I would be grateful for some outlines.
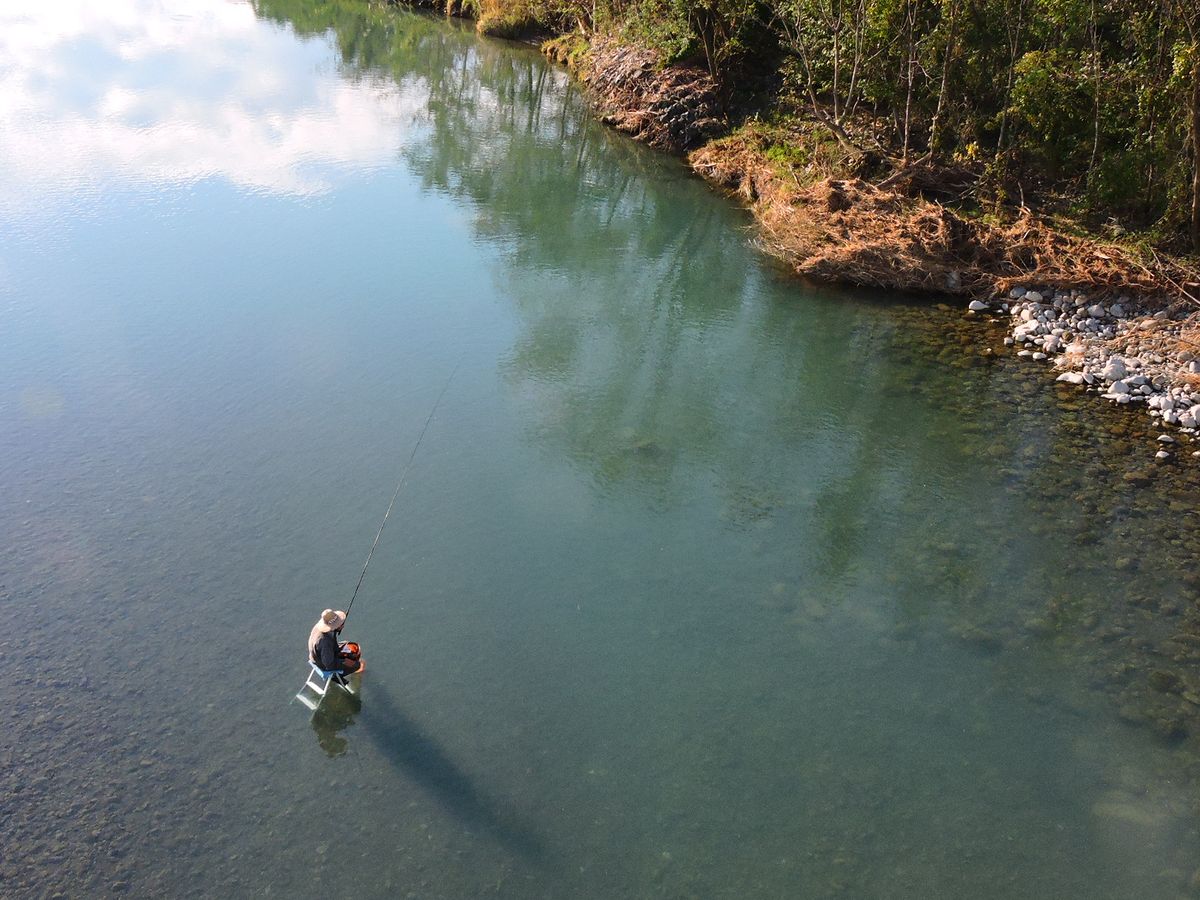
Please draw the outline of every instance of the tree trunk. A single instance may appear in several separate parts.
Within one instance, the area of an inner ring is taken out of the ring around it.
[[[841,126],[842,123],[840,97],[841,53],[840,54],[841,44],[842,27],[841,16],[842,8],[840,3],[831,4],[831,9],[836,7],[831,28],[833,41],[832,50],[832,86],[833,120]]]
[[[950,68],[955,48],[958,0],[950,0],[948,11],[948,27],[945,50],[943,56],[941,78],[936,106],[930,126],[928,155],[933,160],[940,152],[942,143],[940,133],[943,112],[946,104]]]
[[[1091,47],[1091,70],[1093,93],[1093,141],[1087,176],[1089,192],[1093,186],[1096,166],[1099,154],[1101,114],[1101,98],[1102,84],[1100,76],[1099,27],[1096,5],[1096,0],[1091,0],[1090,9],[1089,27]]]
[[[914,87],[916,60],[916,26],[915,5],[913,0],[906,0],[905,9],[906,55],[906,63],[904,77],[906,88],[904,111],[902,143],[902,164],[907,164],[910,144],[912,105]]]
[[[1193,180],[1192,178],[1192,204],[1190,233],[1193,249],[1200,254],[1200,47],[1193,48],[1193,75],[1191,114]]]
[[[997,154],[1002,153],[1005,147],[1008,125],[1008,115],[1015,76],[1015,66],[1019,58],[1020,43],[1025,7],[1025,0],[1016,0],[1016,14],[1015,29],[1011,23],[1011,19],[1006,20],[1006,26],[1010,52],[1007,79],[1004,96],[997,149]]]

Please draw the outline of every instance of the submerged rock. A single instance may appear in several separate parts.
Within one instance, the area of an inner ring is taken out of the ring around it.
[[[1114,792],[1108,794],[1102,799],[1093,804],[1091,811],[1094,817],[1115,821],[1127,825],[1132,825],[1141,828],[1157,828],[1165,821],[1166,815],[1163,810],[1149,805],[1145,799],[1132,797],[1122,792]]]
[[[990,654],[999,652],[1003,646],[1003,640],[997,635],[978,626],[970,625],[957,630],[957,635],[961,641],[983,652]]]
[[[1148,677],[1148,682],[1153,689],[1160,692],[1169,693],[1178,693],[1182,691],[1183,687],[1182,679],[1175,673],[1159,669],[1151,672]]]
[[[1164,740],[1175,742],[1187,736],[1188,730],[1185,720],[1178,716],[1165,716],[1152,719],[1151,724],[1154,731]]]

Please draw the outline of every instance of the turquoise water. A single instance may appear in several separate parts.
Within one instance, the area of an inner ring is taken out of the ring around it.
[[[1000,327],[926,299],[818,289],[790,281],[753,250],[748,219],[681,169],[594,124],[575,85],[528,48],[480,40],[459,24],[351,3],[19,5],[0,14],[0,609],[0,722],[0,893],[12,895],[483,897],[1188,897],[1200,849],[1195,511],[1200,494],[1191,465],[1157,469],[1140,419],[1086,400],[1002,351]],[[339,697],[312,720],[297,703],[306,634],[322,607],[346,605],[401,469],[444,390],[353,609],[347,636],[363,642],[369,662],[359,701]]]

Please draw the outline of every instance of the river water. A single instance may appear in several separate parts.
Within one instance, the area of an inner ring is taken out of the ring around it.
[[[664,159],[595,124],[575,84],[528,48],[477,39],[466,25],[344,0],[26,2],[0,9],[0,692],[0,892],[8,896],[717,897],[1180,897],[1200,888],[1196,467],[1148,465],[1155,448],[1139,417],[1090,401],[1004,351],[1000,326],[928,300],[811,288],[789,280],[754,250],[747,216]],[[429,426],[355,603],[346,636],[363,642],[369,663],[359,699],[333,698],[315,718],[290,699],[305,677],[304,639],[321,608],[346,605],[392,491],[427,419]]]

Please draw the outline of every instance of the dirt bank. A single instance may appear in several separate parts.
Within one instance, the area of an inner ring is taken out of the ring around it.
[[[693,149],[728,128],[713,79],[701,69],[681,66],[660,67],[653,52],[624,45],[612,40],[596,38],[584,46],[570,37],[544,44],[547,53],[570,68],[588,89],[590,98],[603,122],[656,149],[677,154]]]
[[[919,180],[894,173],[881,184],[859,178],[813,177],[805,165],[771,158],[763,140],[749,127],[734,136],[709,143],[688,156],[696,173],[745,200],[762,225],[765,247],[791,264],[799,274],[826,281],[982,298],[1004,293],[1016,283],[1034,282],[1065,290],[1083,288],[1149,296],[1164,293],[1156,276],[1119,249],[1057,232],[1024,209],[1004,224],[966,218],[949,207],[922,197]]]

